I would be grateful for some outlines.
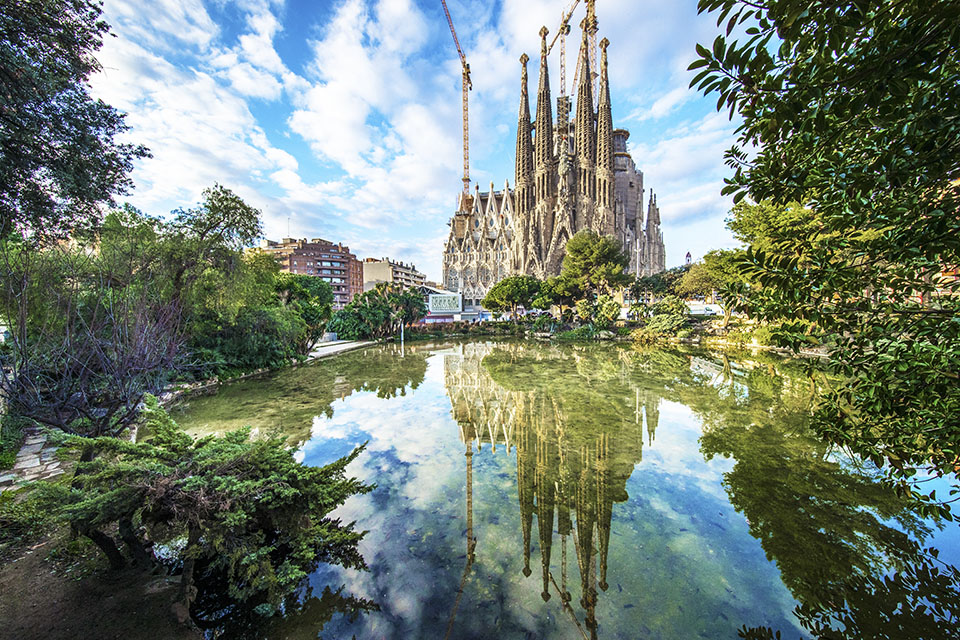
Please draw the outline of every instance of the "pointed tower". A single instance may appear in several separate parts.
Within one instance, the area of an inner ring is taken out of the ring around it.
[[[617,230],[615,223],[614,198],[615,177],[613,128],[611,102],[608,78],[608,66],[607,49],[609,42],[605,37],[600,43],[601,57],[597,133],[595,206],[596,210],[592,228],[602,235],[614,235]]]
[[[531,233],[532,219],[535,207],[535,197],[533,147],[531,135],[531,122],[529,106],[527,64],[529,57],[525,53],[519,58],[522,66],[521,87],[521,99],[518,117],[515,173],[514,226],[516,236],[513,244],[514,250],[511,259],[511,270],[516,273],[526,273],[528,251],[533,250],[539,252],[538,239]]]
[[[551,551],[555,516],[555,493],[557,470],[553,465],[558,456],[554,446],[545,435],[538,432],[536,450],[536,496],[537,506],[538,536],[540,548],[542,575],[542,588],[541,597],[546,603],[550,598],[549,587]],[[544,412],[540,415],[548,415]]]
[[[578,168],[577,179],[580,207],[577,223],[580,226],[592,219],[593,203],[595,192],[596,143],[595,124],[595,114],[593,110],[593,97],[591,77],[592,73],[588,52],[588,32],[586,21],[581,24],[582,32],[582,41],[580,53],[580,73],[577,96],[575,134],[575,147]]]
[[[646,269],[648,275],[659,273],[665,270],[665,253],[662,232],[660,228],[661,220],[655,194],[651,191],[651,195],[649,200],[645,233],[646,255]]]
[[[535,154],[536,213],[534,217],[538,225],[537,233],[541,239],[541,250],[551,241],[554,224],[554,209],[556,201],[556,163],[554,153],[553,121],[547,58],[547,27],[542,27],[540,31],[541,41],[540,68],[535,129],[536,133]],[[537,271],[541,271],[545,255],[539,254],[528,262],[528,267],[535,263]],[[532,274],[542,276],[542,272]]]

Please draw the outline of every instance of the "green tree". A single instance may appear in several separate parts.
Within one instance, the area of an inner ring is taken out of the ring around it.
[[[123,116],[110,106],[89,96],[88,80],[100,67],[94,56],[109,26],[101,20],[101,4],[90,0],[33,0],[0,3],[0,72],[3,78],[0,126],[0,239],[15,234],[35,239],[63,237],[76,230],[95,228],[101,217],[102,205],[133,186],[128,176],[134,160],[149,155],[144,147],[116,142],[117,137],[127,130]]]
[[[308,355],[321,338],[332,315],[333,291],[331,285],[318,277],[299,274],[280,273],[276,280],[276,290],[281,305],[289,308],[296,312],[306,325],[306,329],[298,346],[298,352],[302,355]],[[271,260],[277,262],[270,256],[266,256]]]
[[[629,263],[629,257],[621,248],[616,239],[611,236],[601,236],[589,230],[583,230],[571,237],[566,246],[566,254],[563,260],[561,276],[575,283],[584,294],[595,296],[601,293],[612,293],[630,282],[631,277],[623,272]]]
[[[719,283],[718,289],[719,297],[717,301],[724,314],[722,327],[726,328],[729,324],[732,314],[744,308],[745,300],[749,292],[750,283],[740,266],[745,254],[740,248],[729,250],[713,250],[704,255],[703,264]]]
[[[560,276],[551,276],[542,282],[538,293],[531,304],[532,308],[548,310],[553,306],[557,306],[562,317],[565,308],[571,305],[582,296],[582,292],[576,282],[571,278]]]
[[[540,281],[529,275],[514,275],[497,282],[488,292],[481,302],[482,306],[491,311],[503,311],[508,310],[515,321],[518,317],[517,312],[519,307],[532,308],[532,303],[540,291],[541,285]]]
[[[711,297],[720,286],[721,282],[703,262],[693,263],[690,268],[678,282],[675,288],[678,295],[685,297],[696,295],[707,297]]]
[[[757,203],[741,200],[734,205],[727,220],[727,226],[737,239],[756,250],[776,252],[780,242],[787,238],[807,238],[812,241],[825,241],[819,219],[814,211],[795,202],[776,204],[769,200]]]
[[[960,252],[960,221],[957,159],[960,155],[960,122],[946,106],[960,103],[960,59],[955,56],[960,10],[953,0],[909,0],[881,3],[780,0],[700,0],[700,11],[716,11],[728,34],[739,25],[747,26],[747,37],[734,41],[718,35],[711,48],[697,47],[700,57],[690,68],[700,70],[692,82],[742,118],[737,145],[726,156],[735,172],[724,192],[785,208],[796,202],[816,213],[816,230],[804,236],[783,232],[775,246],[750,250],[745,269],[762,286],[750,296],[751,313],[770,320],[788,319],[779,333],[782,342],[795,348],[812,343],[830,343],[840,384],[824,395],[815,419],[820,434],[899,474],[904,491],[914,466],[929,466],[943,474],[953,473],[959,458],[954,444],[960,439],[960,322],[960,282],[939,277],[944,268],[955,266]]]
[[[385,338],[395,335],[400,332],[401,326],[418,321],[426,315],[427,309],[422,295],[414,289],[406,289],[387,283],[379,283],[375,288],[358,295],[343,309],[335,313],[329,324],[329,330],[346,339]]]

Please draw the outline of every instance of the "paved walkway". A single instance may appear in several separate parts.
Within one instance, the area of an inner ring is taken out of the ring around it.
[[[337,341],[325,342],[318,345],[310,354],[309,359],[321,359],[333,355],[365,347],[376,343],[372,341],[360,341],[338,340]]]
[[[43,480],[55,477],[64,473],[61,462],[55,456],[57,447],[48,443],[45,435],[35,428],[26,429],[24,442],[18,454],[14,465],[12,469],[0,472],[0,492],[10,489],[15,489],[17,484],[36,480]]]

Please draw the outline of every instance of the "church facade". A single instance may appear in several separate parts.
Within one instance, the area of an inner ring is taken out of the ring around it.
[[[507,184],[498,192],[492,183],[487,193],[477,190],[470,197],[461,194],[457,213],[452,217],[443,257],[443,284],[446,289],[462,293],[466,301],[478,304],[493,284],[511,274],[527,274],[542,278],[559,274],[567,240],[583,228],[617,238],[630,257],[629,272],[644,277],[665,270],[665,252],[658,205],[651,189],[644,216],[644,177],[627,150],[628,130],[613,128],[607,61],[608,40],[602,39],[597,106],[594,101],[587,33],[584,29],[580,53],[576,111],[571,119],[571,98],[561,95],[557,101],[557,120],[554,126],[547,59],[546,28],[541,31],[541,54],[535,118],[531,118],[526,54],[521,57],[521,94],[517,133],[514,189]]]

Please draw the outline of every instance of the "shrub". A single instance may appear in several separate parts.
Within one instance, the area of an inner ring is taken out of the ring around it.
[[[20,540],[35,538],[41,536],[48,526],[51,520],[50,512],[37,498],[35,494],[24,495],[26,489],[18,491],[10,490],[0,493],[0,545],[17,544]]]
[[[233,600],[257,603],[257,609],[272,610],[323,561],[359,569],[367,568],[356,546],[364,534],[329,514],[352,495],[373,489],[346,474],[346,465],[360,453],[362,445],[347,456],[320,468],[299,464],[281,435],[252,440],[249,428],[195,440],[180,429],[152,396],[147,397],[143,414],[150,438],[136,443],[114,438],[66,437],[63,446],[95,453],[91,462],[79,462],[72,486],[40,483],[44,499],[58,517],[98,546],[116,569],[128,563],[114,539],[103,531],[115,527],[134,564],[153,565],[155,544],[180,545],[182,566],[179,606],[188,609],[196,596],[195,575],[221,575]]]
[[[0,416],[0,470],[9,469],[14,465],[16,458],[23,441],[23,431],[30,421],[7,414],[4,414]]]
[[[619,317],[621,310],[621,304],[611,297],[606,295],[599,295],[595,308],[594,319],[596,324],[605,328],[610,326]]]
[[[688,312],[688,308],[685,302],[677,296],[670,295],[665,297],[661,300],[651,306],[651,311],[653,316],[662,315],[670,315],[685,316]]]
[[[558,324],[556,320],[550,315],[544,315],[537,317],[534,321],[532,326],[533,332],[554,332]]]
[[[632,339],[636,342],[641,343],[649,343],[656,342],[665,338],[677,336],[679,330],[684,327],[685,320],[682,316],[670,313],[665,313],[656,315],[649,319],[646,325],[635,330],[631,335]]]
[[[591,340],[595,338],[597,334],[593,326],[589,325],[584,325],[569,331],[562,332],[556,335],[556,339],[562,341],[570,341]]]

